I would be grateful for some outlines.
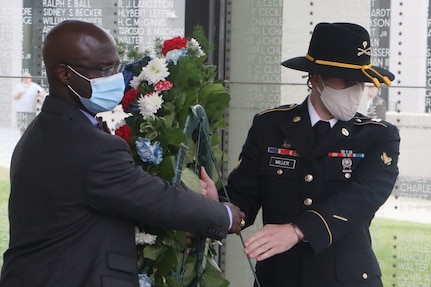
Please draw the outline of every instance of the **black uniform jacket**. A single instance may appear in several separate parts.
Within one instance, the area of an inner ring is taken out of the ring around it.
[[[253,223],[257,213],[262,207],[264,224],[274,224],[295,223],[305,234],[307,242],[300,243],[287,252],[272,257],[257,264],[257,275],[262,287],[330,287],[381,286],[381,273],[375,256],[371,248],[369,225],[376,211],[386,200],[391,193],[398,173],[397,163],[399,152],[399,134],[396,127],[387,122],[373,120],[358,113],[351,121],[339,121],[319,144],[315,144],[306,101],[300,105],[284,106],[266,111],[256,115],[241,153],[238,165],[229,176],[227,190],[231,201],[245,211],[247,227]]]
[[[135,238],[135,223],[143,223],[157,225],[168,228],[188,231],[208,237],[221,239],[228,233],[229,216],[225,206],[177,185],[172,185],[143,171],[141,167],[134,164],[128,144],[121,138],[97,129],[80,110],[53,96],[47,96],[41,112],[27,129],[14,150],[11,167],[11,190],[9,206],[10,228],[10,247],[5,253],[0,283],[1,287],[31,286],[36,287],[118,287],[138,287]]]

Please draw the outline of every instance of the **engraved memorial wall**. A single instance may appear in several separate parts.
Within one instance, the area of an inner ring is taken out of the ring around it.
[[[42,48],[44,39],[51,28],[62,21],[69,19],[79,19],[100,25],[108,29],[118,42],[131,47],[141,52],[145,50],[151,51],[156,38],[165,39],[176,36],[184,36],[185,28],[185,0],[45,0],[39,1],[25,0],[21,3],[16,2],[9,4],[5,7],[0,8],[0,22],[1,36],[4,43],[12,43],[17,46],[2,45],[0,56],[0,76],[19,77],[25,70],[33,74],[33,80],[48,89],[42,57]],[[0,103],[3,108],[0,114],[0,125],[7,126],[14,126],[13,102],[10,96],[15,85],[20,80],[6,81],[0,77],[0,81],[4,81]],[[10,22],[9,15],[14,15],[16,21]],[[109,123],[113,126],[113,116]]]
[[[16,75],[17,76],[21,75],[20,65],[21,66],[21,46],[22,32],[21,23],[24,25],[31,22],[29,12],[24,9],[21,9],[21,5],[18,3],[12,3],[9,5],[0,5],[0,41],[3,45],[0,45],[0,76]],[[0,90],[0,127],[6,127],[12,125],[14,122],[14,114],[11,108],[13,104],[11,96],[11,93],[15,86],[20,81],[17,79],[11,79],[0,77],[0,86],[2,87]]]
[[[157,37],[164,39],[179,35],[184,36],[185,10],[184,0],[153,0],[149,1],[141,0],[46,0],[39,2],[28,0],[24,2],[24,9],[32,11],[32,22],[31,29],[24,29],[24,55],[33,55],[33,67],[40,65],[41,60],[40,55],[42,44],[46,35],[52,27],[64,20],[71,19],[78,19],[94,23],[102,26],[109,30],[119,43],[123,43],[131,46],[140,51],[149,50],[153,49],[154,39]],[[23,66],[30,63],[23,61]]]

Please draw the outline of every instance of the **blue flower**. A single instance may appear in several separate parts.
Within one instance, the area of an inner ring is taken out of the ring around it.
[[[160,144],[157,140],[152,146],[151,141],[145,138],[140,137],[135,141],[137,152],[142,161],[146,163],[149,163],[157,165],[161,163],[163,154],[163,151],[161,147],[160,148]]]
[[[187,50],[185,49],[175,49],[168,52],[167,51],[166,58],[166,62],[168,63],[172,63],[175,65],[177,65],[177,62],[180,57],[183,57],[187,55]]]
[[[153,282],[149,276],[145,274],[138,274],[139,282],[139,287],[153,287]]]

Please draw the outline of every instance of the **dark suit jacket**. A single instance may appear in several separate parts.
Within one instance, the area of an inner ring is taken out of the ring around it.
[[[0,283],[1,287],[29,286],[56,287],[138,286],[135,238],[135,222],[157,225],[172,229],[185,230],[208,237],[219,239],[227,235],[229,223],[229,216],[225,206],[179,186],[173,186],[158,178],[150,176],[134,163],[127,143],[119,137],[108,134],[94,127],[86,116],[76,108],[53,96],[48,96],[45,101],[41,112],[29,127],[18,143],[13,154],[11,168],[11,190],[9,207],[10,227],[10,247],[5,253]]]
[[[283,286],[296,287],[330,287],[381,286],[381,273],[375,256],[371,248],[369,225],[377,209],[386,201],[392,190],[398,173],[397,162],[399,151],[399,135],[396,127],[386,122],[378,122],[358,114],[350,122],[338,121],[321,143],[315,145],[307,107],[307,100],[301,106],[286,106],[266,111],[256,116],[240,155],[240,162],[237,168],[230,174],[227,189],[231,201],[245,212],[247,225],[253,224],[258,210],[262,207],[264,224],[280,224],[293,222],[303,231],[308,242],[298,244],[289,251],[272,257],[257,264],[257,275],[262,287],[279,287]]]

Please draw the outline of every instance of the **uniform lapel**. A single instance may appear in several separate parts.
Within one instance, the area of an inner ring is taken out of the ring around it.
[[[280,127],[282,131],[284,138],[288,141],[301,157],[303,157],[307,162],[310,158],[310,154],[313,149],[314,142],[314,138],[313,131],[311,127],[309,115],[307,105],[307,101],[304,102],[290,113],[286,121],[282,123]]]
[[[354,121],[353,119],[349,121],[338,121],[334,127],[330,129],[330,130],[323,140],[317,145],[316,145],[311,153],[310,158],[313,159],[321,156],[331,152],[339,150],[346,146],[346,143],[349,142],[354,134],[354,127],[353,123]]]
[[[284,137],[305,161],[310,161],[318,157],[321,157],[329,152],[341,149],[352,137],[354,133],[354,119],[347,121],[338,121],[336,125],[330,130],[325,138],[317,145],[315,145],[313,132],[310,121],[307,104],[307,99],[302,104],[295,109],[293,111],[286,120],[287,121],[279,124]]]

